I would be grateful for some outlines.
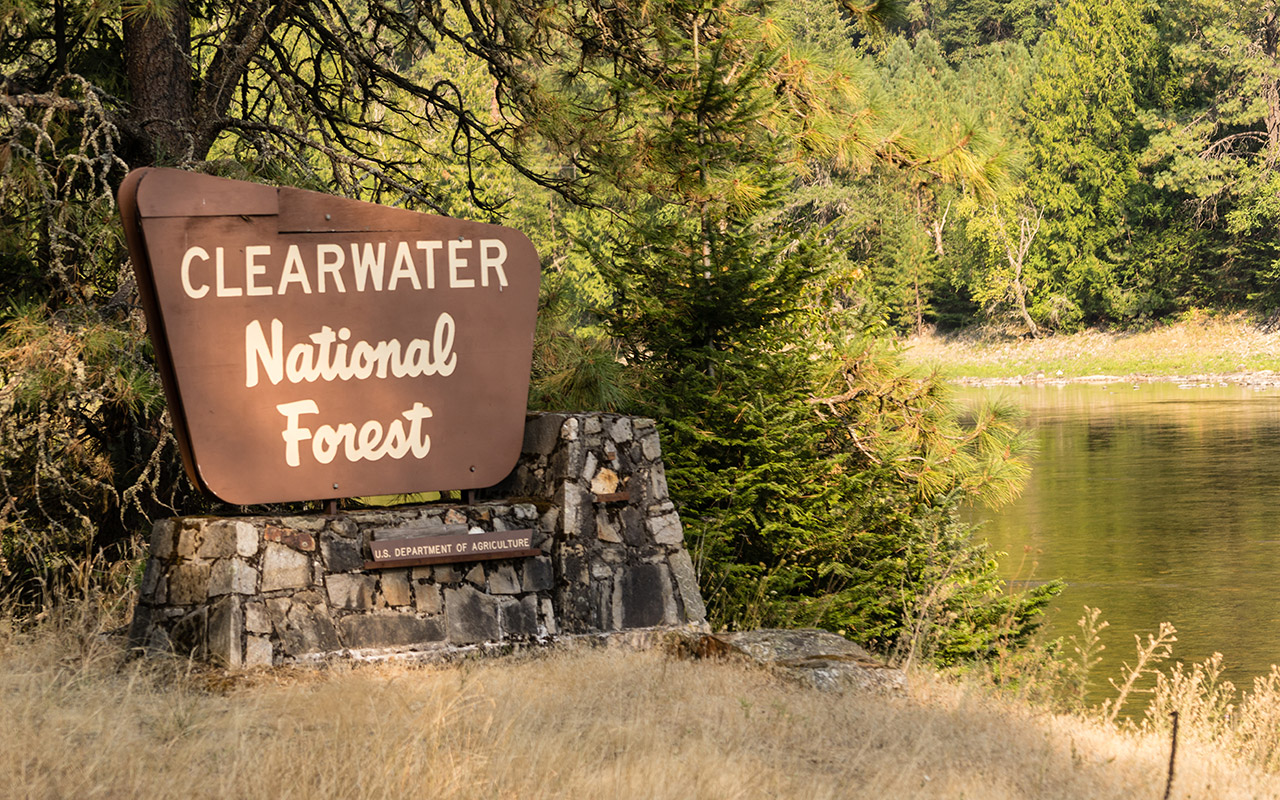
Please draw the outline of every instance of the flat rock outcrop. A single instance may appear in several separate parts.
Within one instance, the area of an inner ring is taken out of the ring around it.
[[[830,632],[816,629],[762,629],[750,631],[701,635],[695,646],[705,656],[739,656],[778,670],[803,683],[823,691],[855,690],[904,693],[906,689],[905,674],[899,669],[889,666],[858,645]]]

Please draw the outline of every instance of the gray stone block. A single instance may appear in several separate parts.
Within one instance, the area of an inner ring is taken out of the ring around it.
[[[145,651],[149,654],[170,654],[175,652],[173,643],[167,632],[161,627],[153,625],[147,634],[147,638],[143,644]]]
[[[479,588],[484,589],[486,585],[485,580],[485,574],[483,564],[477,563],[466,573],[465,580]]]
[[[561,515],[561,510],[558,506],[552,505],[545,511],[540,516],[539,520],[542,530],[550,532],[556,531],[560,521]],[[552,537],[550,535],[544,543],[549,549]]]
[[[592,629],[605,631],[619,629],[622,623],[620,618],[621,604],[619,594],[621,588],[616,586],[612,580],[601,580],[591,584],[586,594],[587,602],[587,619]]]
[[[439,614],[443,608],[442,596],[440,587],[434,584],[418,584],[414,590],[415,609],[420,613],[432,615]]]
[[[203,532],[198,554],[203,558],[224,558],[234,556],[238,554],[246,557],[254,555],[257,551],[258,535],[256,528],[247,522],[232,520],[218,520],[207,525]]]
[[[247,558],[256,555],[260,544],[260,536],[257,527],[245,522],[236,522],[236,555]]]
[[[171,558],[175,550],[175,541],[178,528],[177,520],[170,518],[158,521],[153,526],[151,537],[151,554],[154,559],[167,560]]]
[[[641,564],[625,568],[619,582],[619,597],[622,607],[620,625],[624,628],[649,627],[675,622],[670,602],[673,598],[670,579],[665,564]]]
[[[411,596],[407,571],[401,570],[387,570],[379,573],[379,584],[383,602],[389,607],[401,607],[409,605],[411,601]]]
[[[364,563],[361,544],[358,540],[342,538],[322,538],[321,550],[325,565],[330,572],[350,572],[363,569]]]
[[[411,646],[442,642],[445,637],[444,626],[439,618],[422,618],[409,614],[371,614],[345,616],[339,622],[340,636],[344,646],[356,649]]]
[[[324,529],[327,521],[323,516],[316,515],[314,516],[301,516],[282,518],[280,523],[281,527],[315,533]]]
[[[312,572],[310,556],[279,544],[268,542],[262,560],[261,591],[266,592],[284,589],[293,589],[304,588],[312,584]]]
[[[523,577],[522,586],[526,592],[540,592],[550,590],[554,584],[554,572],[551,559],[545,556],[524,559],[523,565]]]
[[[645,517],[641,510],[632,505],[628,505],[623,508],[620,515],[622,526],[623,539],[628,546],[635,547],[642,547],[649,543],[648,531]]]
[[[644,458],[649,461],[657,461],[661,456],[661,447],[658,434],[655,429],[654,431],[647,433],[640,439],[641,449]]]
[[[532,503],[522,503],[514,505],[512,509],[515,519],[525,523],[532,522],[538,518],[538,511],[537,506]],[[516,525],[512,527],[528,527]]]
[[[184,518],[179,521],[179,528],[176,540],[176,554],[181,558],[195,558],[198,551],[201,531],[204,521],[188,518]]]
[[[244,603],[245,628],[249,633],[267,634],[271,632],[271,621],[265,603],[255,600],[249,600]]]
[[[171,577],[169,589],[169,602],[178,605],[186,605],[203,602],[207,599],[210,570],[210,565],[206,563],[194,562],[181,563],[171,571]]]
[[[648,500],[651,502],[661,502],[669,500],[669,490],[665,472],[665,467],[661,462],[651,467],[649,471],[649,496]]]
[[[578,441],[580,429],[580,420],[576,417],[571,416],[563,420],[560,430],[560,438],[570,442]]]
[[[264,636],[255,636],[251,635],[246,638],[244,661],[244,667],[273,666],[273,647],[269,638]]]
[[[163,570],[158,560],[154,556],[148,559],[140,587],[140,600],[143,602],[155,602],[154,598]]]
[[[593,498],[586,489],[576,483],[570,482],[565,485],[563,495],[563,530],[565,535],[570,538],[581,537],[589,538],[595,536],[595,512]]]
[[[325,587],[330,607],[348,610],[367,611],[373,608],[376,583],[377,578],[373,575],[342,573],[325,576]]]
[[[565,416],[560,414],[542,414],[528,418],[525,427],[521,452],[544,456],[549,455],[555,447],[560,437],[561,427],[565,421]]]
[[[144,647],[150,630],[154,613],[152,608],[138,603],[135,607],[128,631],[128,643],[131,648]]]
[[[559,482],[573,478],[581,474],[585,458],[585,450],[581,443],[576,441],[568,441],[563,443],[550,458],[547,473],[547,480],[551,483],[552,489]],[[569,420],[573,422],[577,420]]]
[[[501,633],[498,617],[498,599],[481,593],[468,586],[463,586],[456,589],[445,589],[445,608],[448,621],[448,639],[455,644],[469,644],[499,640]]]
[[[905,673],[889,666],[857,645],[829,632],[809,629],[789,630],[764,630],[709,635],[705,638],[717,641],[720,651],[736,652],[761,664],[779,668],[800,682],[821,691],[868,691],[886,694],[905,694],[907,687]]]
[[[543,598],[540,603],[542,618],[542,631],[549,635],[553,636],[558,634],[558,625],[555,613],[554,604],[551,598]]]
[[[279,637],[282,651],[287,655],[294,657],[337,651],[341,646],[336,630],[327,610],[298,602],[268,601],[268,606],[276,633]]]
[[[359,533],[359,528],[353,520],[345,518],[330,519],[327,524],[327,529],[337,535],[344,538],[355,538]]]
[[[567,544],[560,548],[559,553],[560,574],[569,582],[575,584],[588,584],[590,580],[589,562],[586,557],[584,549],[580,546],[571,546]]]
[[[629,442],[632,438],[632,424],[630,418],[623,416],[615,419],[612,423],[609,429],[609,434],[614,441],[621,442]]]
[[[520,583],[515,571],[514,566],[509,563],[502,563],[491,569],[488,575],[488,589],[491,594],[500,595],[512,595],[521,593]]]
[[[234,595],[227,595],[212,605],[208,614],[207,641],[208,654],[211,660],[227,668],[239,668],[243,662],[243,656],[241,648],[241,636],[244,631],[244,618],[239,598]]]
[[[705,604],[701,596],[697,576],[690,557],[685,549],[680,549],[670,556],[669,561],[684,612],[684,622],[706,622]]]
[[[439,565],[432,568],[432,573],[436,582],[440,584],[450,584],[459,582],[461,575],[454,565]]]
[[[520,600],[508,599],[503,600],[499,607],[500,624],[503,638],[527,638],[536,636],[538,632],[538,622],[537,618],[538,606],[536,597],[531,595]]]
[[[200,660],[207,658],[207,624],[208,610],[207,606],[202,606],[185,616],[171,628],[169,636],[171,642],[172,652]]]
[[[210,597],[231,594],[254,595],[257,590],[257,572],[246,562],[238,558],[223,558],[213,564],[210,575],[208,593]]]
[[[682,526],[678,514],[673,510],[658,516],[651,516],[647,521],[648,530],[653,541],[660,545],[675,546],[682,546],[684,542]]]

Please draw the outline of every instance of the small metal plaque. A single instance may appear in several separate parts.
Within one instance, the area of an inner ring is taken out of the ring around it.
[[[428,563],[440,563],[522,556],[540,552],[532,548],[532,528],[523,530],[434,535],[400,538],[376,538],[370,543],[373,567]]]

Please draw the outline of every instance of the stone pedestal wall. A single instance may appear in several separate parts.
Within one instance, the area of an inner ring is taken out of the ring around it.
[[[130,635],[136,647],[191,655],[233,668],[351,656],[441,651],[459,647],[530,643],[563,634],[580,634],[645,628],[705,625],[705,611],[677,513],[668,496],[657,431],[652,420],[604,414],[541,414],[528,417],[521,459],[512,474],[498,486],[477,493],[475,502],[295,516],[184,517],[161,520],[153,528],[151,550]],[[475,531],[532,530],[533,556],[382,569],[370,563],[370,538],[374,531],[417,530],[448,525]]]

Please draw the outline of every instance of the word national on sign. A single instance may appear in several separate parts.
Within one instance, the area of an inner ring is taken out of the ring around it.
[[[394,377],[399,378],[439,375],[450,376],[458,364],[454,351],[455,323],[451,315],[444,313],[436,319],[432,340],[413,338],[404,345],[397,339],[381,340],[374,344],[362,339],[351,342],[351,330],[345,327],[335,331],[327,325],[290,347],[286,355],[284,347],[284,324],[278,319],[271,320],[271,338],[268,343],[260,321],[254,320],[245,328],[245,385],[250,388],[258,385],[260,365],[273,385],[287,379],[290,383]]]
[[[142,169],[129,174],[119,192],[122,218],[185,467],[195,484],[227,502],[245,504],[486,487],[498,482],[515,466],[523,434],[540,271],[537,255],[526,236],[509,228],[391,208],[285,187],[272,187],[165,169]]]

